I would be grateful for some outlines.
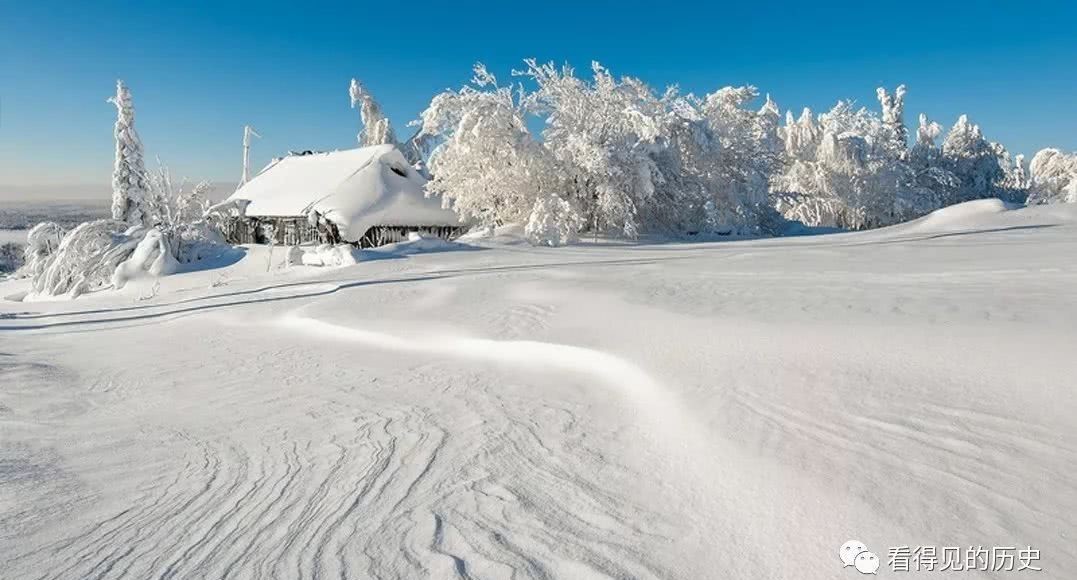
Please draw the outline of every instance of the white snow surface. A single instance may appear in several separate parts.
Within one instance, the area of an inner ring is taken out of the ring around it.
[[[288,156],[274,162],[241,187],[225,201],[248,200],[246,214],[252,216],[305,216],[313,209],[336,223],[344,237],[355,242],[373,225],[412,225],[449,226],[460,225],[455,213],[442,207],[440,196],[426,197],[423,188],[426,180],[413,169],[394,145],[379,145],[349,150]],[[406,177],[396,174],[392,166],[407,173]]]
[[[133,280],[125,289],[58,303],[0,302],[0,574],[5,578],[775,578],[830,579],[859,574],[841,567],[837,548],[850,539],[861,541],[885,560],[878,577],[896,575],[884,564],[889,546],[1031,546],[1041,551],[1039,579],[1070,579],[1077,568],[1077,388],[1077,260],[1077,206],[1010,207],[977,201],[893,228],[861,233],[704,244],[604,245],[535,248],[474,237],[476,246],[407,243],[394,251],[363,252],[358,264],[338,268],[282,267],[287,251],[256,246],[230,267],[161,277],[159,292],[144,291],[151,280]],[[935,570],[900,577],[965,578],[1009,576]],[[0,282],[0,296],[18,296],[26,281]]]

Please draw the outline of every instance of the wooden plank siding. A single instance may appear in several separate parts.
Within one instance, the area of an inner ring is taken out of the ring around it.
[[[296,217],[250,217],[225,219],[219,226],[227,242],[234,244],[267,244],[271,243],[288,246],[315,243],[350,243],[361,248],[374,247],[407,240],[409,233],[414,232],[435,236],[448,240],[452,239],[463,233],[466,228],[458,226],[388,225],[376,226],[369,228],[358,241],[343,240],[336,228],[332,223],[328,229],[311,226],[306,217]]]

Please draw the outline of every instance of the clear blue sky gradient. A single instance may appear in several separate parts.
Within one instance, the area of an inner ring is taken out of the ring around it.
[[[0,185],[107,183],[112,168],[114,107],[104,102],[122,77],[134,92],[139,130],[150,158],[161,157],[177,175],[231,182],[239,177],[242,125],[253,124],[265,137],[254,146],[254,163],[259,167],[287,149],[330,149],[354,147],[359,115],[349,107],[347,84],[352,75],[362,79],[382,103],[401,136],[436,92],[466,83],[473,62],[482,61],[504,81],[524,57],[570,63],[583,73],[597,59],[617,74],[639,76],[659,90],[671,82],[699,95],[723,86],[749,83],[772,95],[782,109],[827,109],[839,98],[876,108],[874,87],[908,84],[907,123],[921,111],[948,127],[963,112],[1013,152],[1030,154],[1045,146],[1077,150],[1077,6],[1076,2],[827,2],[748,2],[727,6],[709,2],[476,2],[472,1],[354,2],[308,7],[304,2],[82,2],[0,0]]]

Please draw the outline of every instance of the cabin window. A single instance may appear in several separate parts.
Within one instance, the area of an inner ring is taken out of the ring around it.
[[[407,170],[395,165],[390,165],[390,168],[393,172],[402,177],[407,177]]]

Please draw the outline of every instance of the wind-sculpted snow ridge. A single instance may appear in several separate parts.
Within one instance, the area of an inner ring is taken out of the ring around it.
[[[534,410],[486,391],[468,400],[470,415],[483,418],[467,429],[451,428],[445,415],[416,406],[370,401],[366,410],[328,400],[308,411],[302,425],[278,423],[301,393],[234,391],[229,380],[220,389],[208,390],[200,409],[221,422],[215,429],[155,428],[150,422],[139,426],[141,439],[103,450],[121,437],[122,429],[101,423],[83,433],[85,454],[99,458],[134,452],[134,446],[168,451],[138,470],[147,480],[124,496],[125,508],[81,525],[74,534],[57,537],[34,550],[8,558],[8,571],[20,578],[320,578],[511,577],[668,577],[669,573],[640,558],[633,547],[640,526],[659,517],[607,490],[592,470],[571,464],[586,423],[571,407],[544,406]],[[49,496],[63,496],[55,490],[20,489],[16,502],[45,510]],[[48,373],[37,386],[58,387],[67,381]],[[546,422],[556,424],[559,438],[551,439]],[[537,410],[550,421],[528,418]],[[23,462],[29,465],[41,457],[33,453]],[[80,494],[79,506],[93,500]]]

